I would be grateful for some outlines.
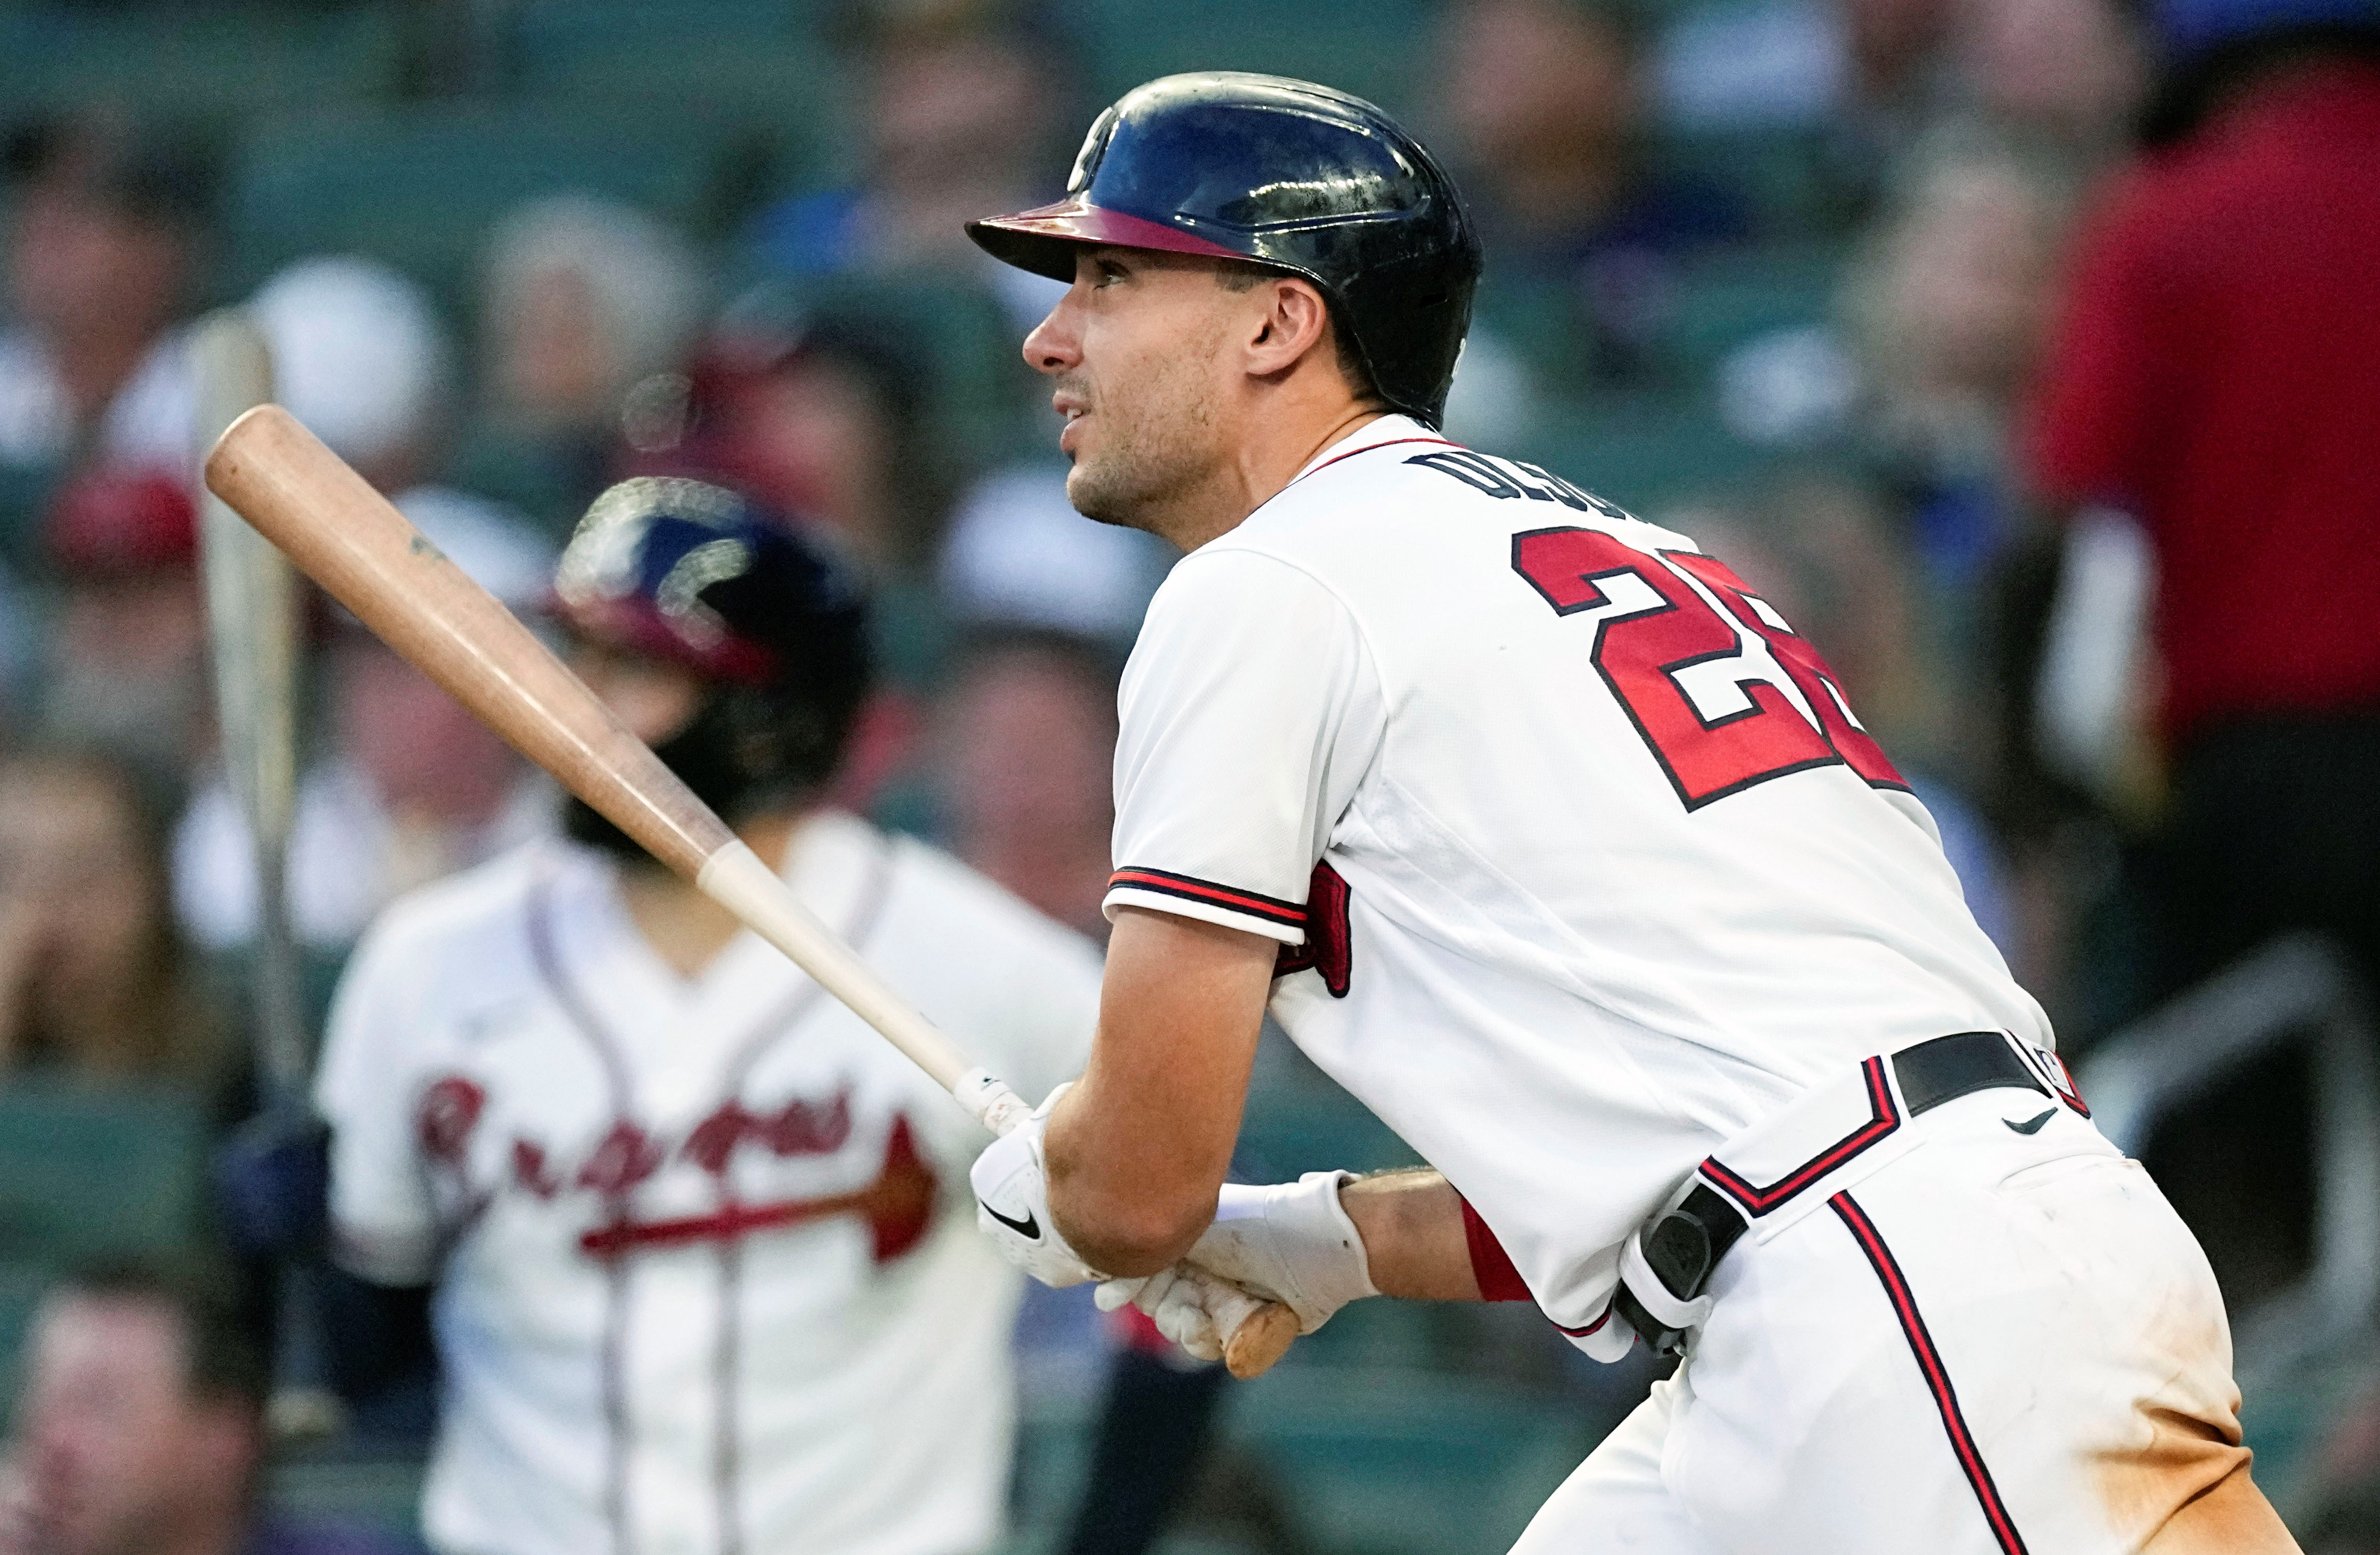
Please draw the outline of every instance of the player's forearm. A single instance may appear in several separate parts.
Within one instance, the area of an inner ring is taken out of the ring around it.
[[[1166,914],[1129,910],[1119,914],[1104,981],[1099,1033],[1086,1074],[1051,1113],[1045,1142],[1050,1210],[1061,1233],[1085,1262],[1111,1276],[1135,1277],[1164,1270],[1184,1254],[1210,1221],[1235,1136],[1277,947],[1257,936]]]
[[[1471,1258],[1460,1196],[1436,1170],[1420,1169],[1379,1174],[1347,1183],[1340,1191],[1341,1203],[1363,1240],[1372,1282],[1382,1294],[1411,1299],[1479,1301],[1483,1297]]]
[[[1060,1234],[1090,1267],[1113,1277],[1138,1277],[1167,1267],[1189,1248],[1212,1217],[1215,1192],[1196,1190],[1197,1172],[1167,1167],[1144,1145],[1145,1132],[1134,1124],[1143,1109],[1112,1100],[1087,1076],[1062,1099],[1051,1120],[1046,1140],[1050,1212]]]

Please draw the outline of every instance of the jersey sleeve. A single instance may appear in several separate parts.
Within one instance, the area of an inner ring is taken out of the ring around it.
[[[1304,570],[1261,552],[1230,550],[1196,553],[1178,565],[1153,602],[1123,680],[1116,764],[1114,866],[1104,908],[1136,906],[1207,920],[1296,944],[1304,942],[1307,884],[1333,828],[1378,752],[1387,722],[1377,671],[1357,623],[1339,598]]]
[[[377,1283],[397,1285],[427,1282],[435,1274],[436,1217],[418,1148],[411,1106],[424,978],[408,975],[403,947],[377,930],[359,946],[342,978],[331,1011],[315,1087],[315,1108],[332,1130],[329,1207],[334,1257],[347,1270]]]

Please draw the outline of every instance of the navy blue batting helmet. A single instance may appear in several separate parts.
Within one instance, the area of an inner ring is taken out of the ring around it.
[[[819,547],[727,488],[692,479],[643,477],[618,483],[596,499],[560,559],[554,588],[555,612],[584,638],[689,668],[714,687],[692,723],[656,749],[707,802],[733,820],[737,810],[817,784],[832,773],[870,677],[866,595],[855,574]]]
[[[1467,323],[1481,261],[1477,237],[1452,182],[1426,148],[1375,105],[1342,91],[1283,77],[1206,71],[1161,78],[1133,90],[1098,117],[1059,203],[967,224],[970,237],[997,259],[1035,273],[1071,282],[1078,249],[1086,244],[1152,249],[1247,261],[1305,277],[1323,293],[1371,384],[1390,406],[1434,426],[1439,419]]]

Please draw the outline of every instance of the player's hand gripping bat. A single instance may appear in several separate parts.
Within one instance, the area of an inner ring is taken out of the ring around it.
[[[207,485],[390,646],[528,758],[787,956],[919,1066],[993,1133],[1007,1133],[1031,1111],[1021,1097],[970,1060],[808,910],[776,875],[502,604],[451,563],[383,498],[282,407],[265,404],[243,415],[227,429],[206,461]],[[1223,1312],[1227,1363],[1235,1376],[1251,1377],[1269,1367],[1298,1332],[1291,1309],[1229,1289],[1226,1305],[1245,1304],[1245,1316]]]

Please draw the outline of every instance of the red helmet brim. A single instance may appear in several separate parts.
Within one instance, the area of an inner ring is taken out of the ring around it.
[[[1071,282],[1075,274],[1075,253],[1083,246],[1112,246],[1245,261],[1244,254],[1174,226],[1070,200],[1026,211],[967,223],[966,232],[978,245],[1002,261],[1057,280]]]

